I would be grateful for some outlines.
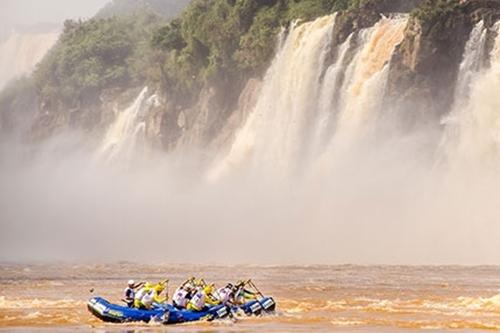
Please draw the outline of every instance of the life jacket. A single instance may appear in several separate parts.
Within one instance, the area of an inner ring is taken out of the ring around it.
[[[127,287],[124,291],[124,300],[130,308],[131,307],[132,307],[134,303],[135,292],[133,288]]]
[[[164,290],[159,291],[161,290],[154,289],[152,293],[153,301],[155,303],[161,304],[165,303],[168,299],[168,295],[163,296],[160,296],[163,291]]]
[[[202,289],[201,291],[198,291],[191,299],[188,304],[190,305],[190,308],[192,308],[197,311],[201,311],[205,305],[205,302],[206,296]]]
[[[236,292],[234,297],[235,301],[239,304],[243,304],[249,300],[252,299],[256,299],[255,295],[250,291],[246,290],[243,285],[243,287],[238,288]]]
[[[179,307],[185,308],[187,305],[189,301],[188,295],[189,295],[188,291],[181,287],[175,291],[175,292],[172,298],[174,305],[176,305]]]
[[[133,288],[127,287],[124,291],[124,298],[127,300],[133,300],[135,297],[135,292]]]
[[[151,291],[145,293],[142,298],[141,301],[142,305],[146,308],[149,309],[152,307],[154,300],[155,293],[153,290],[149,290]]]
[[[216,294],[218,299],[222,304],[226,304],[230,299],[232,294],[232,290],[230,288],[224,287],[218,289]]]
[[[143,296],[147,293],[148,290],[147,289],[143,287],[144,288],[138,289],[140,290],[136,293],[135,294],[134,299],[139,300],[141,300]]]
[[[136,294],[135,292],[134,301],[134,307],[135,307],[139,308],[143,306],[142,301],[143,297],[151,290],[149,289],[144,287],[140,289],[139,290]]]

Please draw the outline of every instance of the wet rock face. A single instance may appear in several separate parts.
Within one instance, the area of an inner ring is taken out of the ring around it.
[[[45,140],[62,131],[75,130],[85,133],[89,133],[93,136],[102,136],[106,128],[113,122],[118,111],[125,108],[138,93],[138,88],[133,88],[125,90],[117,88],[103,90],[98,101],[84,105],[69,109],[59,104],[50,103],[46,101],[40,101],[38,106],[39,110],[34,117],[34,121],[28,134],[28,140],[31,142],[39,142]]]
[[[206,83],[198,95],[195,101],[188,102],[176,100],[174,96],[168,96],[163,100],[164,105],[163,109],[157,117],[161,118],[158,135],[161,137],[161,144],[163,149],[170,150],[180,146],[184,146],[194,148],[202,148],[208,146],[217,138],[221,135],[221,132],[237,109],[238,101],[245,87],[246,80],[239,78],[219,78]]]
[[[381,17],[381,13],[375,11],[369,10],[358,10],[354,11],[344,12],[338,14],[336,20],[332,35],[332,45],[340,45],[348,38],[351,33],[356,32],[362,29],[372,27]]]
[[[176,123],[176,116],[178,112],[172,104],[165,100],[162,100],[158,106],[154,106],[146,116],[145,120],[146,126],[146,139],[154,148],[169,150],[172,148],[172,143],[176,142],[182,134],[182,128]]]
[[[496,0],[462,0],[461,3],[463,11],[475,22],[482,20],[485,22],[485,26],[490,27],[494,25],[496,21],[500,20],[500,1]]]
[[[389,77],[388,95],[394,107],[399,110],[406,110],[408,119],[411,123],[428,112],[439,118],[448,111],[453,99],[453,89],[462,55],[468,36],[472,28],[472,22],[464,13],[458,12],[450,15],[442,20],[431,22],[422,22],[415,18],[411,18],[405,32],[405,38],[396,51],[391,61]]]
[[[482,20],[484,23],[485,27],[489,28],[489,37],[487,40],[487,52],[489,55],[494,46],[494,42],[495,38],[498,33],[494,26],[500,19],[500,1],[496,0],[463,0],[462,3],[464,12],[470,17],[474,24]],[[486,62],[489,62],[489,59],[485,59]]]
[[[355,10],[343,12],[338,14],[333,34],[333,41],[334,45],[338,45],[345,41],[351,33],[366,28],[373,26],[384,14],[385,16],[398,13],[408,13],[412,10],[420,5],[424,0],[369,0],[364,2],[361,8]]]
[[[221,146],[229,148],[234,139],[235,134],[239,128],[243,126],[248,116],[256,105],[262,86],[262,80],[256,78],[252,78],[247,81],[247,83],[240,96],[237,105],[218,135],[216,137],[211,143],[210,149],[214,151],[220,151]]]
[[[449,111],[453,101],[454,88],[465,45],[473,26],[482,19],[485,25],[491,27],[499,17],[500,2],[485,0],[463,1],[458,8],[445,14],[434,17],[428,20],[412,16],[408,24],[403,42],[399,45],[391,61],[387,94],[390,106],[403,113],[401,117],[410,127],[416,126],[424,120],[438,119]]]

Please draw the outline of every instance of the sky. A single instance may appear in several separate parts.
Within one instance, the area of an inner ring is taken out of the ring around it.
[[[3,29],[9,29],[17,25],[28,26],[35,25],[41,23],[61,23],[66,19],[87,18],[92,16],[110,0],[0,0],[0,27]]]

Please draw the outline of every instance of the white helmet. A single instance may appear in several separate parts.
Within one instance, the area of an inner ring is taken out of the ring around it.
[[[129,280],[128,282],[128,286],[133,286],[135,284],[134,280]]]

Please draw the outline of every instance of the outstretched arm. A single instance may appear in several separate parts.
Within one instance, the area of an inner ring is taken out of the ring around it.
[[[133,289],[136,289],[143,286],[145,283],[146,282],[142,281],[132,286]]]

